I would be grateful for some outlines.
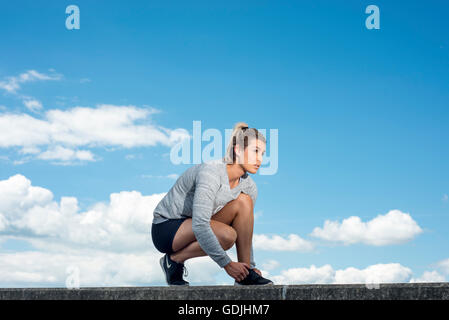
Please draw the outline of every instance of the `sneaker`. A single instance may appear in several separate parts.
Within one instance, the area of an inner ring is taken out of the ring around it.
[[[184,263],[178,263],[170,259],[169,255],[165,254],[160,260],[160,264],[165,275],[167,284],[171,286],[172,285],[188,286],[190,282],[183,280],[183,270],[187,277],[187,270],[184,265]]]
[[[264,278],[252,269],[248,269],[249,273],[246,277],[246,278],[241,281],[235,281],[234,285],[273,285],[273,283],[271,280]]]

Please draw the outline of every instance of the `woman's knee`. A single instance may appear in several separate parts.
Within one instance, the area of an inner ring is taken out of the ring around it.
[[[219,241],[223,248],[223,249],[227,250],[229,249],[233,246],[236,241],[237,237],[237,233],[234,228],[228,225],[222,223],[218,223],[215,229],[216,235]]]
[[[237,233],[234,228],[230,227],[228,227],[224,233],[223,242],[224,249],[227,250],[231,248],[234,244],[236,241],[237,237]]]
[[[237,198],[236,199],[237,203],[238,202],[239,211],[252,212],[253,210],[253,203],[252,199],[249,195],[242,192],[241,192]]]

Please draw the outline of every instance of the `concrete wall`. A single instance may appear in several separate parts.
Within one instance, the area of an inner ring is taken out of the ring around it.
[[[401,283],[370,285],[363,284],[315,285],[280,285],[256,287],[215,286],[163,287],[101,287],[97,288],[83,287],[79,289],[53,288],[0,288],[0,300],[15,300],[19,299],[34,300],[87,300],[196,300],[349,300],[449,300],[449,282],[443,283]]]

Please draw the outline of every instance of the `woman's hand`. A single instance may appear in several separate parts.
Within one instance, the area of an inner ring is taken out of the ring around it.
[[[224,267],[225,271],[233,278],[238,282],[243,280],[249,273],[248,269],[250,269],[250,266],[246,263],[238,262],[234,262],[232,261],[225,266]]]

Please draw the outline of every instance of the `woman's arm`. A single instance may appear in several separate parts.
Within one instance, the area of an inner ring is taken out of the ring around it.
[[[192,213],[192,226],[193,232],[201,248],[221,267],[223,267],[232,261],[225,251],[221,246],[210,225],[210,219],[212,214],[214,201],[218,190],[220,186],[220,178],[213,172],[213,168],[205,166],[197,173],[195,191],[193,200]]]

